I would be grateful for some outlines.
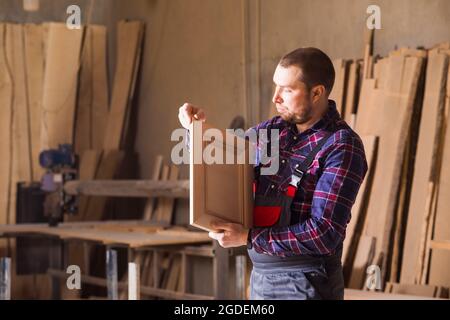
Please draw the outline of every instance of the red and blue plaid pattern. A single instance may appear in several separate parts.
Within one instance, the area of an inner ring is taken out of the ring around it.
[[[336,109],[334,101],[329,100],[329,109],[323,118],[312,127],[304,132],[298,133],[296,126],[288,123],[278,116],[270,120],[264,122],[248,130],[273,129],[279,129],[279,142],[280,146],[279,155],[280,166],[277,175],[261,175],[258,180],[257,194],[267,197],[276,197],[285,192],[290,182],[293,169],[305,159],[308,154],[327,132],[335,131],[318,153],[303,179],[291,205],[291,225],[287,227],[253,228],[250,235],[253,247],[256,252],[283,257],[295,255],[331,255],[341,245],[345,237],[347,225],[351,217],[351,209],[355,201],[356,196],[367,171],[367,164],[363,144],[360,138],[341,118]],[[257,148],[261,152],[261,145]]]

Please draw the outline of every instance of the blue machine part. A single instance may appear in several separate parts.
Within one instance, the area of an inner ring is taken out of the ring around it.
[[[39,159],[40,165],[44,168],[50,169],[56,167],[71,167],[75,165],[75,157],[72,151],[72,146],[69,144],[62,144],[56,149],[45,150],[40,153]]]

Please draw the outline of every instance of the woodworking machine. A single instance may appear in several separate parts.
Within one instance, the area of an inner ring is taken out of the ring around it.
[[[47,218],[50,226],[56,226],[58,222],[62,222],[64,213],[73,214],[77,213],[77,199],[75,196],[66,194],[64,190],[64,186],[67,181],[71,181],[77,179],[78,171],[78,158],[73,151],[71,144],[62,144],[56,149],[45,150],[40,153],[39,160],[41,166],[47,170],[41,181],[41,189],[46,195],[44,203],[44,214]]]

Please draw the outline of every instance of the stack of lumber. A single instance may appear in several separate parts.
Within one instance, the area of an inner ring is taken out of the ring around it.
[[[18,182],[39,181],[43,172],[39,165],[38,158],[40,151],[47,148],[56,148],[61,143],[72,142],[79,62],[83,30],[68,30],[64,24],[50,23],[42,25],[3,23],[0,26],[0,70],[1,76],[0,91],[2,131],[1,147],[5,152],[0,174],[0,223],[14,224],[16,220],[16,194]],[[28,276],[17,277],[13,272],[13,297],[38,297]],[[11,240],[9,249],[15,264],[15,241]],[[1,250],[5,250],[4,243]]]
[[[72,144],[80,158],[80,175],[82,179],[105,178],[113,178],[124,155],[123,148],[123,138],[126,133],[129,119],[129,112],[138,73],[143,36],[143,23],[121,21],[118,26],[116,75],[112,92],[111,106],[108,101],[108,82],[106,42],[107,37],[106,26],[87,25],[81,29],[68,29],[64,23],[24,24],[0,23],[0,110],[1,132],[0,147],[6,152],[0,168],[0,224],[14,224],[16,217],[16,186],[18,182],[40,181],[44,172],[39,163],[39,154],[42,150],[58,148],[59,144]],[[101,218],[105,200],[91,201],[81,199],[81,216],[78,220],[97,220]],[[6,242],[1,242],[0,247],[0,255],[14,254],[8,252]],[[14,247],[14,241],[11,241],[10,249]]]
[[[344,244],[343,260],[347,287],[354,289],[365,289],[368,265],[379,266],[381,287],[392,293],[394,287],[410,288],[404,293],[422,295],[426,292],[440,292],[430,296],[445,296],[445,288],[450,287],[450,277],[448,271],[450,264],[450,250],[432,249],[432,240],[450,240],[450,215],[447,185],[450,178],[449,172],[443,164],[450,161],[450,132],[446,130],[450,94],[449,49],[446,43],[428,50],[403,48],[391,52],[387,57],[376,59],[369,55],[360,67],[358,61],[349,62],[350,68],[340,60],[335,60],[337,88],[332,97],[343,104],[338,108],[345,119],[362,138],[365,148],[369,170],[354,205]],[[353,102],[359,96],[357,106],[347,111],[349,96]],[[358,76],[346,75],[354,64],[364,72],[352,71]],[[427,289],[418,289],[420,285]]]

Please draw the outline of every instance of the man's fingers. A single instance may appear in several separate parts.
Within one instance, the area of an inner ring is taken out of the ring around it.
[[[205,114],[203,110],[201,109],[200,109],[195,113],[194,117],[196,120],[200,120],[204,121],[205,119]]]
[[[221,241],[223,239],[224,235],[224,233],[220,232],[209,232],[209,237],[218,241]]]
[[[234,230],[234,224],[232,223],[223,222],[219,221],[215,221],[211,222],[211,227],[221,230],[230,231]]]

